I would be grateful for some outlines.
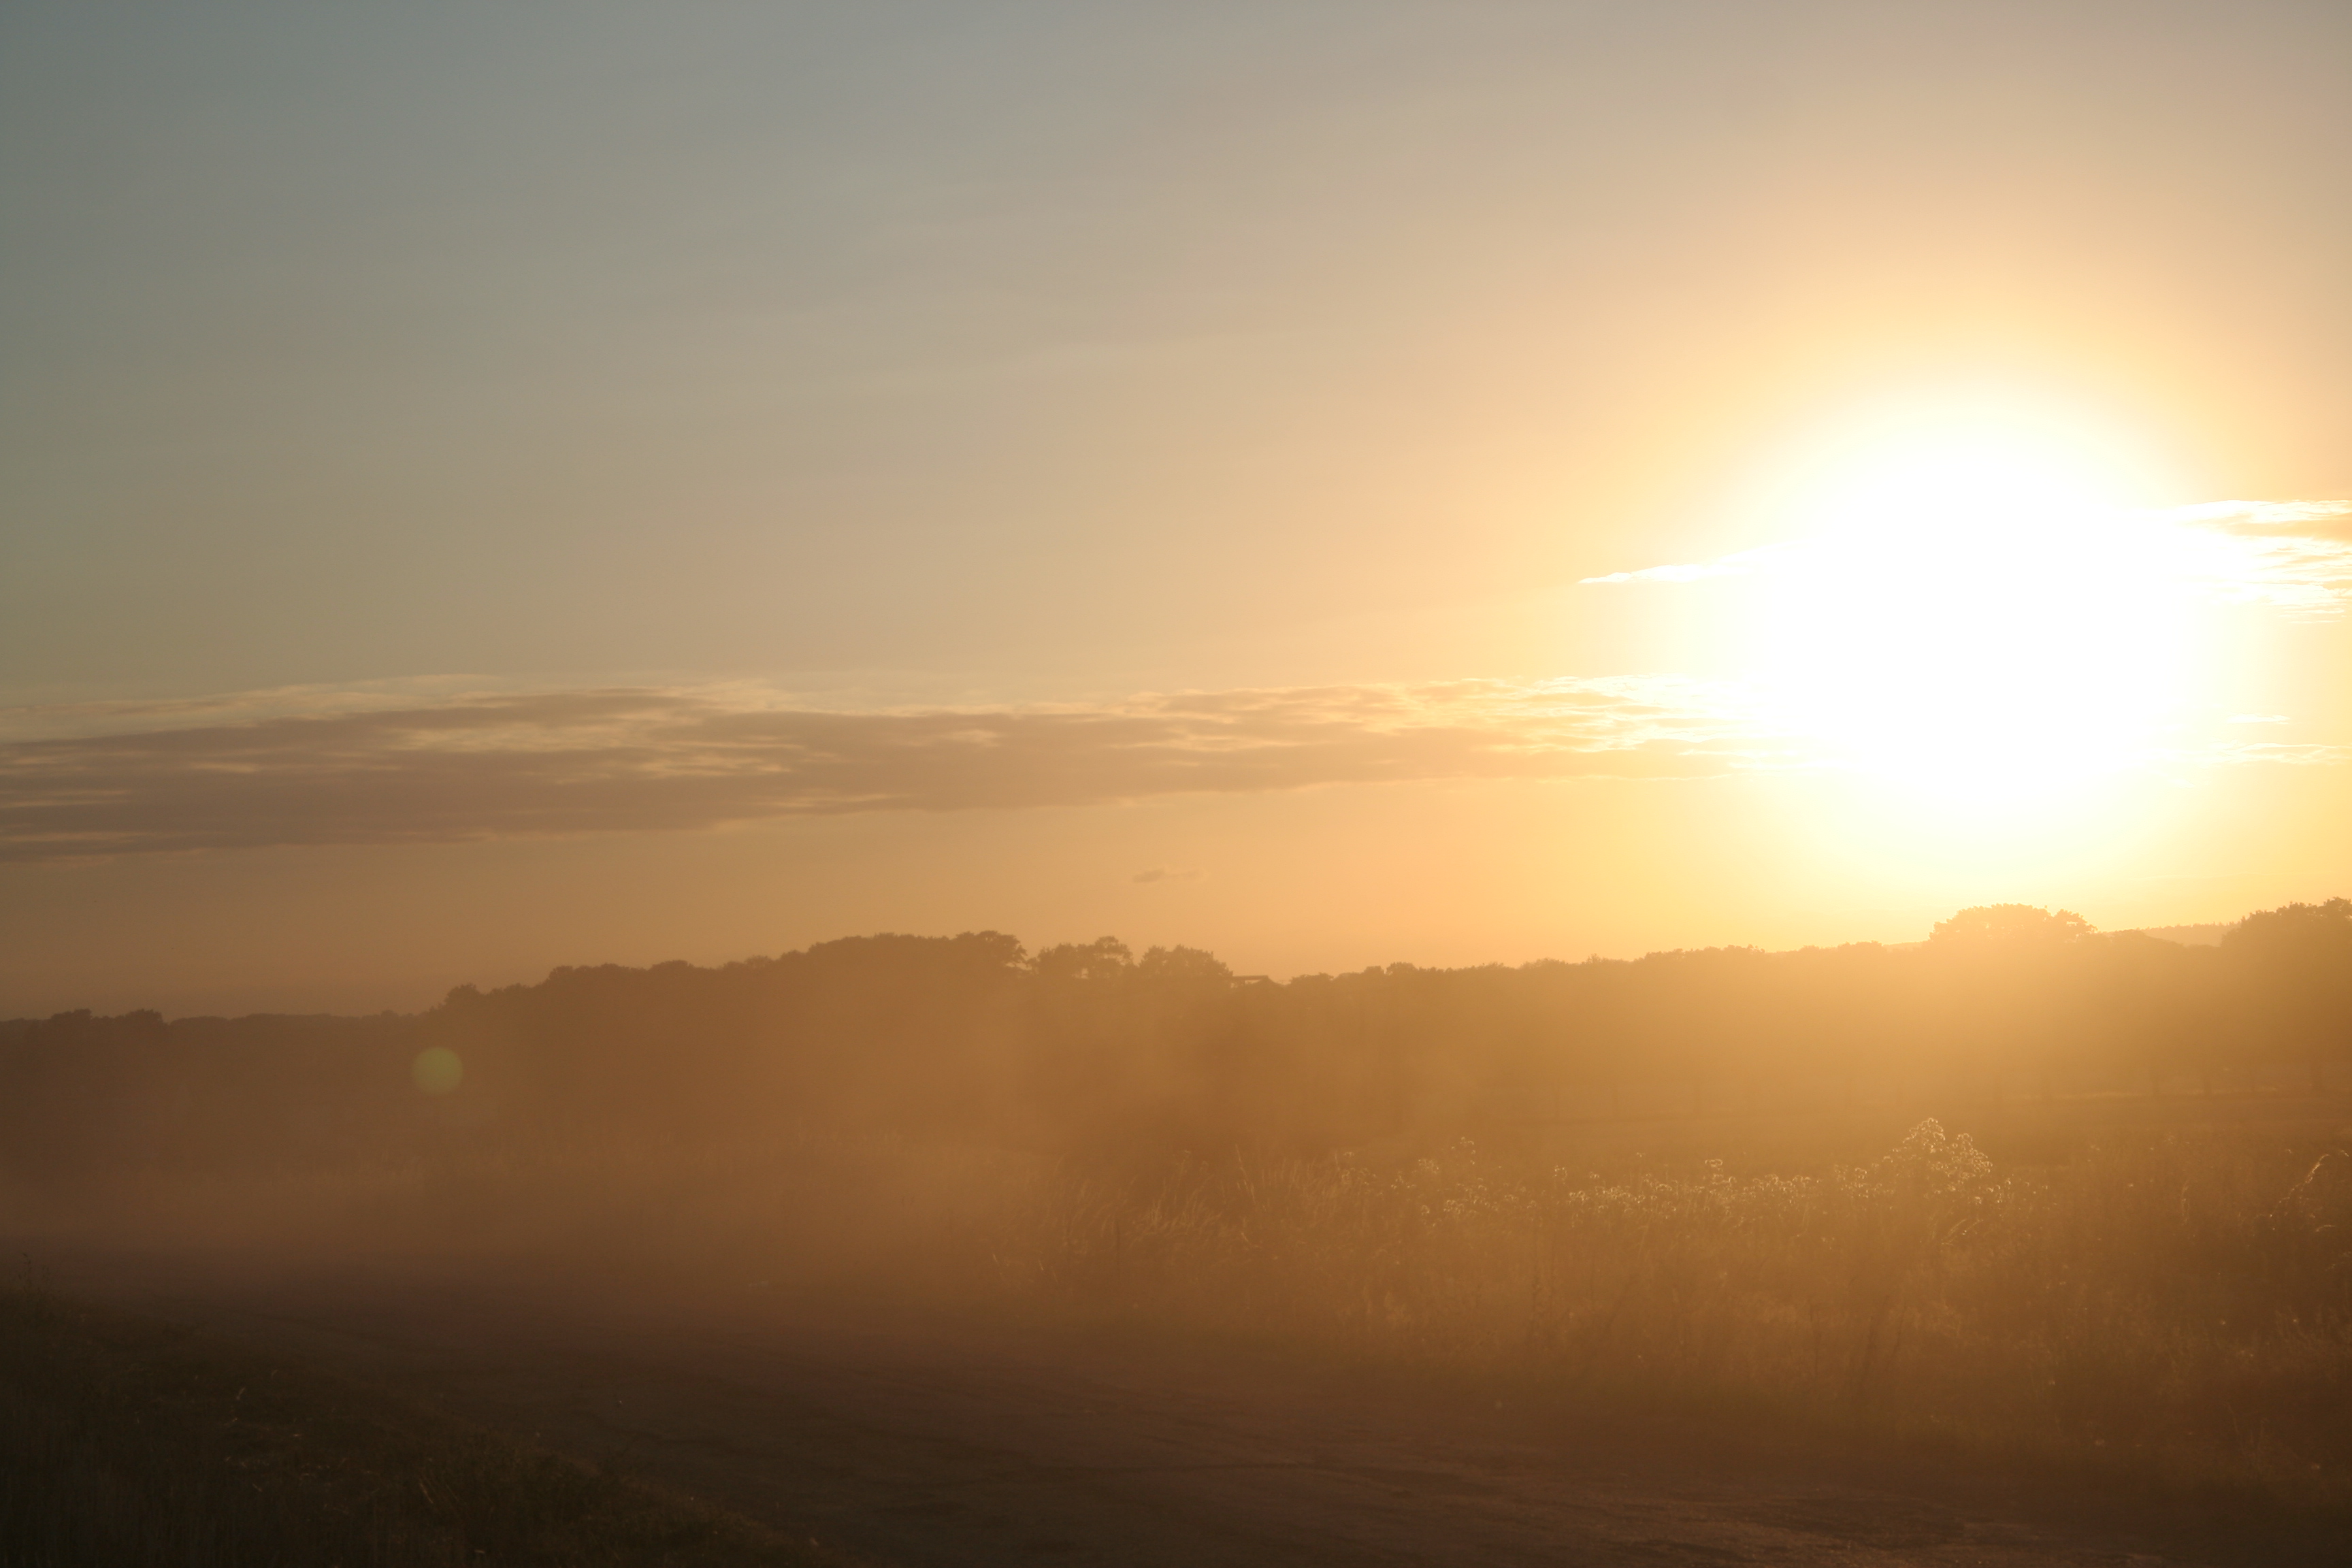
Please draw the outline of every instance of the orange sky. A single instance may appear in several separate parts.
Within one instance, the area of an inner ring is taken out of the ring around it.
[[[2063,903],[2105,927],[2205,921],[2348,889],[2352,387],[2352,18],[2336,5],[1356,5],[412,7],[339,16],[299,6],[152,7],[134,26],[37,3],[0,19],[0,1010],[403,1006],[573,962],[723,959],[879,929],[1202,944],[1248,972],[1910,938],[1966,902]]]

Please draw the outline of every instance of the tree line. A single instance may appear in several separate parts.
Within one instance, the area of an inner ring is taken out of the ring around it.
[[[1895,1082],[1976,1099],[2092,1092],[2321,1091],[2352,1062],[2352,900],[2250,914],[2213,946],[2185,946],[2137,932],[2098,934],[2075,915],[2008,904],[1961,910],[1917,944],[1665,952],[1633,959],[1432,970],[1405,963],[1276,982],[1235,975],[1211,953],[1176,946],[1136,953],[1113,938],[1030,952],[1003,933],[851,938],[732,964],[558,968],[537,984],[457,991],[420,1015],[219,1018],[77,1013],[0,1024],[0,1171],[21,1181],[70,1181],[132,1168],[275,1169],[420,1156],[443,1148],[757,1139],[799,1132],[874,1134],[1109,1152],[1243,1143],[1321,1150],[1492,1121],[1662,1113],[1709,1102],[1822,1103]]]

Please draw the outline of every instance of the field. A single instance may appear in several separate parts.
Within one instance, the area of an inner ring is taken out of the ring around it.
[[[1718,1123],[1715,1154],[1703,1128],[1656,1123],[1641,1135],[1658,1151],[1626,1149],[1622,1128],[1471,1141],[1385,1167],[1357,1158],[1202,1163],[1152,1184],[1076,1185],[1017,1260],[1037,1283],[1147,1316],[1517,1380],[1566,1405],[1679,1410],[1690,1418],[1931,1437],[1974,1451],[2229,1495],[2341,1508],[2352,1500],[2352,1163],[2342,1122],[2309,1119],[2310,1102],[2266,1100],[2229,1107],[2259,1119],[2214,1124],[2210,1101],[2167,1107],[2128,1102],[2034,1108],[1996,1115],[1985,1142],[1925,1117],[1865,1158],[1827,1152],[1865,1136],[1866,1119],[1817,1126]]]
[[[406,1398],[226,1344],[185,1327],[67,1301],[30,1283],[0,1296],[0,1563],[11,1568],[210,1568],[278,1563],[428,1568],[488,1562],[540,1564],[709,1564],[735,1568],[819,1568],[849,1561],[617,1473],[500,1436]]]
[[[585,1155],[412,1167],[318,1188],[311,1209],[211,1194],[215,1262],[118,1263],[91,1279],[238,1335],[259,1354],[299,1354],[431,1394],[476,1419],[591,1462],[625,1443],[648,1475],[799,1538],[803,1526],[887,1562],[1020,1561],[1040,1541],[1066,1561],[1126,1561],[1138,1521],[1181,1505],[1255,1541],[1319,1528],[1318,1552],[1262,1560],[1346,1562],[1366,1475],[1418,1476],[1382,1528],[1424,1542],[1486,1530],[1495,1561],[1540,1561],[1559,1531],[1609,1531],[1556,1500],[1656,1510],[1660,1537],[1743,1557],[1864,1547],[1923,1507],[1948,1522],[1918,1538],[1967,1559],[2000,1523],[2016,1563],[2065,1560],[2064,1520],[2185,1561],[2331,1561],[2352,1533],[2352,1104],[2271,1095],[2087,1100],[1976,1108],[1885,1104],[1840,1114],[1501,1123],[1434,1149],[1183,1160],[1142,1169],[961,1148],[816,1139],[632,1160]],[[481,1486],[596,1496],[593,1474],[543,1456],[471,1461]],[[1757,1522],[1758,1493],[1814,1496],[1823,1523],[1800,1542]],[[382,1500],[390,1490],[282,1469],[290,1494]],[[500,1548],[494,1561],[663,1561],[658,1554],[530,1549]],[[577,1394],[591,1383],[645,1415],[627,1436]],[[142,1480],[220,1531],[203,1487]],[[1198,1474],[1266,1466],[1269,1450],[1293,1458],[1214,1494]],[[160,1447],[132,1466],[152,1478],[187,1468]],[[446,1518],[412,1509],[400,1530],[448,1529]]]

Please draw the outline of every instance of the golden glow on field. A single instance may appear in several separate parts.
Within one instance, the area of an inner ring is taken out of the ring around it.
[[[1791,727],[1815,737],[1835,756],[1950,802],[1998,810],[2075,789],[2085,778],[2135,760],[2179,717],[2195,679],[2199,615],[2177,529],[2148,509],[2150,477],[2120,456],[2122,445],[2078,424],[2000,408],[1932,410],[1874,421],[1821,444],[1783,501],[1809,535],[1770,555],[1750,648],[1751,674],[1773,692]]]

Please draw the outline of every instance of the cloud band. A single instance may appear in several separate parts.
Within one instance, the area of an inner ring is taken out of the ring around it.
[[[291,712],[254,699],[8,714],[0,748],[0,861],[275,846],[455,841],[525,835],[691,829],[791,816],[1095,805],[1189,793],[1234,793],[1439,778],[1696,777],[1771,759],[1777,742],[1699,682],[1628,679],[1278,689],[1147,696],[1095,707],[846,712],[796,707],[743,689],[624,689],[439,697],[402,705],[302,693]]]

